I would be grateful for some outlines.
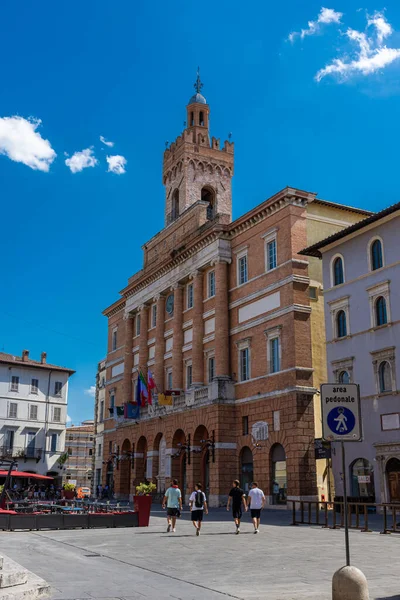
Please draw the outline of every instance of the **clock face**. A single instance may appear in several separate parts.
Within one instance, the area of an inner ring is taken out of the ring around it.
[[[166,304],[166,311],[169,315],[173,314],[174,306],[174,296],[175,295],[171,294],[167,297]]]

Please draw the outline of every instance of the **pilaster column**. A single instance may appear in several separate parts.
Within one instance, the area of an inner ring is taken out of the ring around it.
[[[230,377],[230,368],[229,327],[229,316],[228,293],[228,262],[220,259],[216,262],[215,269],[216,288],[215,311],[215,344],[216,366],[216,377]]]
[[[159,295],[154,299],[157,303],[156,330],[155,360],[154,373],[155,382],[159,392],[164,391],[164,363],[165,343],[164,339],[165,303],[165,296]]]
[[[183,336],[183,331],[182,327],[183,321],[183,286],[177,285],[174,289],[174,310],[173,333],[173,348],[172,369],[173,389],[183,389],[183,360],[182,356]]]
[[[133,326],[134,320],[133,316],[129,313],[124,316],[125,324],[125,339],[124,362],[124,377],[123,382],[124,398],[124,402],[132,402],[132,376],[133,360],[132,347],[133,339]]]
[[[139,364],[140,368],[145,369],[147,365],[148,357],[148,348],[147,344],[148,338],[148,308],[146,305],[142,305],[139,309],[140,319],[140,325],[139,348]]]
[[[192,347],[193,386],[202,386],[204,377],[203,352],[203,337],[204,333],[203,316],[203,272],[197,271],[194,275],[194,280],[193,284],[194,292],[194,305]]]

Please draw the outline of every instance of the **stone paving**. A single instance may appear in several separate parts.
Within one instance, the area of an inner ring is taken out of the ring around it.
[[[290,527],[290,514],[286,511],[264,511],[260,535],[254,535],[249,515],[245,516],[240,535],[233,535],[234,527],[227,512],[217,508],[207,517],[201,537],[196,537],[187,512],[178,523],[176,534],[167,534],[165,517],[161,510],[153,512],[150,528],[0,533],[0,547],[4,553],[49,582],[53,587],[53,600],[78,600],[82,599],[113,600],[177,599],[182,600],[220,600],[231,598],[245,600],[326,600],[331,599],[331,581],[334,571],[344,565],[344,535],[342,530],[329,530],[310,526]],[[363,571],[368,579],[371,599],[400,600],[400,535],[383,535],[350,531],[352,563]]]

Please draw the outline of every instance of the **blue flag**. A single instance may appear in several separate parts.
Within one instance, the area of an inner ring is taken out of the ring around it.
[[[137,405],[132,403],[128,403],[126,406],[126,418],[129,419],[136,419],[136,420],[140,418],[140,407]]]

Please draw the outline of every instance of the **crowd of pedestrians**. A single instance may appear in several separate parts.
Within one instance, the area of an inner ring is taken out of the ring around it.
[[[258,534],[260,525],[261,512],[265,505],[266,499],[264,493],[258,486],[257,482],[252,482],[247,500],[245,492],[240,486],[239,480],[234,480],[228,497],[227,510],[229,512],[232,506],[232,516],[236,527],[235,534],[239,535],[243,509],[246,513],[249,509],[254,529],[254,534]],[[167,533],[176,533],[176,523],[181,514],[182,508],[182,494],[179,488],[177,479],[173,479],[172,484],[166,491],[162,503],[162,508],[167,510]],[[203,516],[208,514],[208,507],[205,493],[203,492],[201,483],[197,483],[194,490],[189,497],[189,505],[191,513],[191,520],[195,529],[196,536],[200,535],[203,520]]]

